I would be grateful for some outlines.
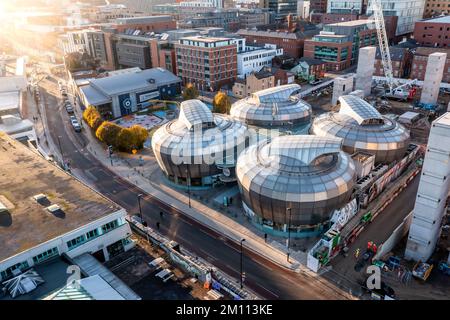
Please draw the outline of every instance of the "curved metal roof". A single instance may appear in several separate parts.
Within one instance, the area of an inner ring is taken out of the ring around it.
[[[370,124],[376,122],[382,123],[383,119],[382,115],[373,107],[369,103],[362,99],[354,95],[347,95],[339,97],[340,107],[339,113],[342,114],[347,115],[354,119],[360,125]]]
[[[340,150],[341,139],[312,136],[291,135],[278,137],[269,142],[263,142],[257,145],[253,145],[246,149],[238,158],[236,169],[236,173],[240,184],[245,190],[252,191],[270,198],[290,202],[316,202],[338,197],[351,191],[355,180],[355,166],[349,155]],[[322,160],[317,162],[318,158]]]
[[[195,100],[191,100],[182,105],[182,111],[179,118],[171,121],[165,124],[155,131],[151,141],[153,150],[155,154],[160,153],[168,155],[175,164],[192,164],[193,159],[199,164],[203,163],[208,159],[216,157],[221,157],[224,151],[226,154],[226,158],[219,158],[211,162],[222,163],[235,163],[237,157],[234,147],[243,145],[247,136],[247,127],[243,123],[232,120],[229,116],[216,114],[212,114],[211,111],[206,112],[205,108],[207,108],[201,101]],[[205,126],[201,125],[210,121],[212,125]]]
[[[202,102],[199,100],[196,99],[192,100],[188,100],[181,103],[179,118],[190,131],[195,127],[199,126],[202,127],[205,125],[212,125],[214,122],[213,115],[210,109]]]
[[[275,103],[284,102],[288,101],[291,96],[300,90],[300,85],[296,84],[290,84],[286,85],[270,88],[258,91],[252,94],[251,97],[256,100],[256,103]]]
[[[233,104],[229,113],[233,118],[246,123],[258,126],[280,126],[302,122],[308,122],[311,115],[311,106],[307,103],[295,96],[300,88],[298,84],[284,85],[256,92],[249,97],[240,100]]]
[[[341,110],[338,112],[331,112],[325,113],[316,117],[311,128],[311,132],[316,135],[323,137],[338,137],[343,139],[343,147],[345,151],[352,153],[358,150],[375,154],[377,162],[388,162],[399,159],[403,156],[409,144],[410,136],[408,130],[397,122],[379,114],[374,108],[367,104],[362,102],[363,100],[357,97],[345,98],[349,96],[344,96],[341,103]]]

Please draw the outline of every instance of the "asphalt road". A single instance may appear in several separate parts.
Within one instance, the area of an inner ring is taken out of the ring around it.
[[[95,189],[125,208],[131,214],[138,212],[137,194],[144,192],[135,186],[122,179],[106,168],[85,149],[86,141],[83,135],[74,132],[69,123],[69,119],[65,109],[60,106],[58,99],[51,93],[56,93],[54,89],[47,92],[41,90],[46,103],[46,110],[48,125],[53,141],[57,144],[59,139],[65,160],[69,161],[73,173],[77,176],[81,175],[83,180],[88,182]],[[195,222],[181,213],[175,211],[147,194],[141,202],[144,218],[149,224],[155,226],[156,222],[160,220],[160,232],[199,256],[209,261],[217,267],[237,279],[239,278],[240,256],[238,245],[223,238],[219,235]],[[318,280],[306,274],[298,274],[285,270],[253,253],[244,249],[244,256],[243,263],[246,276],[245,285],[263,297],[269,299],[343,299],[347,298],[334,285],[323,279]],[[165,213],[161,219],[159,213],[162,209]],[[47,89],[49,84],[46,80]]]

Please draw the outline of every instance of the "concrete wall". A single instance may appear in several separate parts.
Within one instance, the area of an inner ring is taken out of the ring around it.
[[[359,56],[358,60],[357,71],[355,79],[355,90],[361,90],[364,92],[364,96],[370,95],[371,91],[372,78],[375,68],[375,63],[376,47],[366,47],[359,49]]]
[[[405,255],[406,259],[420,260],[424,261],[428,260],[433,253],[440,235],[442,219],[446,208],[446,202],[449,190],[450,174],[450,113],[446,113],[434,121],[432,125],[425,157],[415,205],[413,219],[410,230]]]
[[[403,237],[407,234],[411,224],[413,215],[413,212],[407,215],[402,222],[393,232],[389,238],[378,247],[378,251],[374,257],[375,260],[381,259],[385,255],[391,251],[400,241]]]
[[[340,96],[350,94],[353,90],[354,74],[352,74],[346,77],[339,77],[334,80],[333,91],[332,101],[332,105],[336,105],[338,100]]]
[[[420,102],[430,104],[436,104],[438,99],[439,91],[439,85],[442,81],[444,69],[446,61],[447,55],[446,53],[441,53],[437,52],[429,55],[428,60],[427,66],[425,74],[424,85],[422,89],[422,93]]]

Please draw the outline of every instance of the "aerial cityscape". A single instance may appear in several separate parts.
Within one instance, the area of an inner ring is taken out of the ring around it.
[[[0,0],[0,303],[21,300],[159,300],[183,301],[173,313],[177,315],[275,315],[271,300],[450,300],[450,119],[450,0]],[[217,300],[224,306],[238,300],[256,307],[213,309],[207,305]],[[201,308],[188,304],[208,300]]]

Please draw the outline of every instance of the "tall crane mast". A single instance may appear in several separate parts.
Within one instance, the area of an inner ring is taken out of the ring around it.
[[[395,86],[393,75],[392,63],[391,58],[386,30],[385,26],[385,22],[382,8],[380,0],[371,0],[374,19],[375,25],[377,32],[378,39],[384,73],[384,74],[387,79],[387,83],[389,87],[389,91],[392,95],[393,90]]]

